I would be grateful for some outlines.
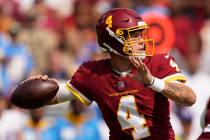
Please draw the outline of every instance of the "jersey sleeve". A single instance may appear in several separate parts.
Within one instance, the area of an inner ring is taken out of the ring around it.
[[[69,92],[70,92],[79,100],[83,103],[87,105],[90,105],[92,102],[91,97],[88,97],[87,93],[88,93],[87,85],[87,81],[88,75],[86,68],[85,69],[84,65],[81,65],[79,68],[74,74],[71,79],[67,84],[66,86]]]
[[[157,62],[156,69],[155,68],[155,73],[158,77],[159,78],[164,79],[166,81],[175,81],[186,82],[186,78],[185,77],[181,72],[178,66],[175,62],[173,57],[169,56],[169,54],[165,54],[163,55],[159,55],[156,62]]]

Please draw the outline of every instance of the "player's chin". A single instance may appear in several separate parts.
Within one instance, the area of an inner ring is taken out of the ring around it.
[[[145,56],[138,56],[138,59],[143,60],[147,57]]]
[[[135,55],[134,58],[138,59],[143,60],[146,58],[145,52],[138,52],[137,54],[139,55]]]

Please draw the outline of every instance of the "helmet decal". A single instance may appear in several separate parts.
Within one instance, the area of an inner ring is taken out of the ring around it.
[[[110,28],[112,28],[112,15],[109,15],[105,22],[108,26]]]

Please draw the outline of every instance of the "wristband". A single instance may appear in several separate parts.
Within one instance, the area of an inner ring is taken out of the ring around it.
[[[151,88],[155,91],[158,92],[162,92],[165,87],[165,81],[161,79],[155,78],[154,76],[154,81],[152,85],[148,86]]]
[[[70,93],[69,92],[66,87],[66,84],[68,83],[61,82],[63,83],[58,83],[59,87],[59,89],[56,95],[56,96],[58,103],[64,102],[67,101],[74,99],[74,95],[73,95]]]
[[[153,76],[152,78],[153,78],[151,83],[149,84],[144,84],[145,87],[148,87],[154,84],[155,80]]]

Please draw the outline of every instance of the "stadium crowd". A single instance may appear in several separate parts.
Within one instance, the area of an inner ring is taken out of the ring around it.
[[[91,105],[88,109],[82,104],[76,101],[28,111],[13,106],[9,101],[12,92],[19,83],[30,75],[39,74],[46,74],[61,81],[68,80],[81,63],[91,59],[93,60],[107,57],[106,53],[102,53],[97,44],[95,32],[95,24],[102,13],[112,8],[119,7],[125,7],[133,9],[140,14],[155,13],[166,16],[173,24],[172,30],[167,30],[162,27],[164,32],[174,33],[173,43],[169,53],[174,57],[176,62],[187,79],[187,84],[195,90],[197,94],[197,101],[192,107],[188,108],[175,104],[171,103],[171,120],[176,136],[176,140],[194,140],[199,136],[202,131],[200,124],[201,115],[210,96],[210,90],[209,86],[210,78],[210,69],[209,65],[210,59],[210,0],[173,0],[76,0],[0,0],[0,140],[99,140],[107,140],[109,133],[98,108],[96,104]],[[155,40],[164,39],[168,37],[156,36]]]

